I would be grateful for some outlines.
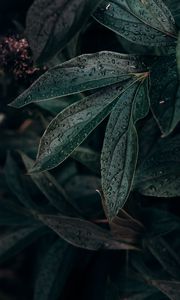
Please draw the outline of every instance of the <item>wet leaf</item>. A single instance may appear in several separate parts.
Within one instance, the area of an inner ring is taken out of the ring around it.
[[[135,178],[134,187],[141,193],[148,196],[161,197],[178,197],[180,193],[180,161],[179,157],[180,145],[180,135],[177,135],[173,137],[162,138],[157,141],[144,161],[137,169]]]
[[[178,77],[176,63],[176,59],[174,55],[167,59],[164,57],[160,57],[154,65],[151,70],[151,83],[150,96],[151,108],[152,112],[163,135],[165,136],[171,133],[176,126],[180,119],[180,90]]]
[[[99,91],[70,106],[64,110],[53,119],[47,128],[42,137],[40,143],[36,162],[34,168],[29,172],[36,172],[43,171],[54,168],[64,161],[87,137],[107,116],[111,111],[113,107],[122,93],[123,91],[123,87],[118,85],[113,85],[113,86],[102,89]]]
[[[81,30],[84,24],[102,0],[56,0],[52,1],[46,0],[35,0],[29,10],[27,15],[26,24],[26,32],[32,51],[33,49],[34,59],[42,62],[46,61],[56,54],[59,51],[64,48],[69,41]]]
[[[116,53],[114,52],[103,51],[95,54],[85,54],[72,59],[49,70],[41,76],[26,90],[9,105],[18,108],[33,102],[37,102],[81,92],[102,87],[126,80],[126,79],[130,78],[130,73],[142,72],[145,67],[135,56]]]
[[[103,1],[96,10],[94,14],[95,19],[103,25],[114,31],[115,33],[119,34],[126,39],[137,44],[148,46],[170,46],[175,42],[176,38],[176,31],[175,22],[169,10],[161,0],[136,0],[138,1],[130,0],[117,0],[113,1]]]
[[[180,27],[180,4],[179,0],[164,0],[164,2],[169,8],[175,20],[177,25]]]
[[[60,295],[65,284],[67,278],[73,266],[75,255],[75,249],[64,241],[58,238],[53,244],[48,247],[46,253],[41,258],[40,265],[37,271],[37,273],[34,290],[34,300],[50,300],[48,299],[54,300],[58,299],[59,295]]]
[[[109,249],[134,249],[134,247],[119,241],[115,241],[109,230],[102,229],[102,228],[88,221],[82,219],[51,215],[39,215],[38,217],[42,222],[48,226],[55,232],[63,239],[73,245],[84,249],[93,250],[97,250],[102,248]]]
[[[138,120],[144,117],[147,113],[149,108],[148,97],[148,80],[145,80],[144,84],[137,82],[127,89],[119,98],[110,116],[105,135],[101,159],[102,182],[102,186],[104,194],[104,205],[107,216],[109,219],[113,219],[117,214],[120,209],[125,203],[130,192],[132,186],[137,159],[138,151],[138,139],[135,124]]]

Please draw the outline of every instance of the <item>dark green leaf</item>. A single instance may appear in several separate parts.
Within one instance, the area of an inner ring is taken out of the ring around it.
[[[128,40],[137,44],[148,46],[168,46],[172,45],[175,41],[176,37],[176,33],[175,22],[170,12],[161,0],[117,0],[113,0],[109,1],[103,1],[96,10],[94,14],[95,19],[105,26],[109,28],[115,32]]]
[[[180,4],[179,0],[164,0],[164,2],[169,8],[175,20],[177,25],[180,27]]]
[[[140,164],[137,170],[135,180],[134,187],[141,193],[145,195],[159,197],[178,197],[180,194],[180,160],[179,156],[180,146],[180,135],[175,135],[177,136],[164,138],[159,139],[157,143],[155,143],[153,147],[142,164]]]
[[[38,106],[49,112],[53,115],[55,116],[56,115],[61,111],[67,107],[69,105],[70,105],[78,100],[81,100],[83,96],[80,94],[75,94],[77,95],[72,95],[65,97],[61,97],[61,99],[55,98],[56,99],[51,99],[51,101],[48,100],[35,103],[38,105]]]
[[[163,135],[165,136],[172,132],[175,127],[180,120],[180,91],[175,56],[170,56],[170,58],[168,59],[164,57],[159,58],[152,68],[151,73],[151,83],[150,96],[151,108],[154,116]]]
[[[112,52],[103,51],[95,54],[85,54],[57,66],[49,70],[36,81],[23,93],[9,105],[18,108],[33,102],[37,102],[45,100],[64,96],[102,87],[126,80],[131,77],[129,73],[135,73],[140,72],[145,68],[135,56],[130,56]]]
[[[130,192],[134,176],[136,166],[138,151],[138,139],[135,124],[138,120],[144,117],[148,112],[149,107],[148,98],[148,79],[143,83],[137,82],[128,88],[119,98],[110,116],[105,135],[101,159],[102,179],[102,184],[104,195],[104,205],[106,213],[109,219],[115,217],[120,209],[124,204]]]
[[[52,1],[48,0],[35,0],[29,10],[27,15],[26,24],[26,33],[31,47],[33,51],[34,57],[35,60],[46,61],[53,56],[67,44],[73,37],[76,34],[81,30],[84,24],[102,0],[56,0]]]
[[[39,269],[37,272],[37,278],[35,283],[34,292],[34,300],[50,300],[48,299],[55,300],[60,298],[58,298],[61,293],[67,278],[72,268],[75,255],[75,249],[64,241],[58,238],[51,246],[47,246],[47,250],[45,254],[41,259]]]
[[[123,89],[119,84],[117,84],[110,87],[107,87],[97,92],[70,106],[64,110],[53,119],[47,128],[44,134],[41,139],[40,144],[36,162],[34,167],[30,172],[36,172],[43,171],[54,168],[65,160],[87,137],[107,116],[111,111],[113,107],[122,93]]]
[[[178,37],[178,41],[177,45],[176,52],[177,65],[179,76],[179,81],[180,79],[180,32],[179,30]]]

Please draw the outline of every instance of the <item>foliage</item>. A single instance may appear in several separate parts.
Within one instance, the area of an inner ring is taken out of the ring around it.
[[[178,254],[180,225],[179,214],[177,210],[180,193],[180,134],[179,130],[180,110],[180,3],[175,0],[100,0],[96,1],[82,0],[34,0],[25,5],[20,0],[20,6],[24,7],[24,23],[11,1],[5,14],[14,22],[5,25],[5,32],[1,33],[2,42],[0,48],[0,85],[2,93],[2,102],[0,108],[1,143],[0,148],[0,220],[0,263],[10,264],[12,259],[17,260],[18,255],[24,255],[34,266],[30,276],[29,293],[20,288],[16,296],[10,295],[10,299],[63,300],[75,298],[82,299],[137,299],[178,300],[180,296],[180,258]],[[9,27],[15,31],[16,35],[7,38]],[[28,258],[29,248],[34,253],[34,257]],[[6,299],[6,291],[2,290],[2,299]],[[10,66],[13,60],[14,71]]]

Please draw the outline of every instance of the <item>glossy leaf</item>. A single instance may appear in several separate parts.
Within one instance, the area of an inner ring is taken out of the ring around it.
[[[27,15],[26,24],[26,33],[31,47],[33,51],[34,57],[35,60],[46,61],[53,56],[60,50],[64,48],[67,43],[72,39],[74,35],[78,33],[81,29],[84,24],[88,19],[97,6],[102,0],[60,0],[51,1],[47,0],[35,0],[29,10]]]
[[[65,284],[67,278],[73,266],[75,255],[75,249],[68,244],[64,241],[58,238],[51,246],[47,246],[47,250],[45,254],[41,258],[40,265],[37,271],[37,277],[35,282],[34,293],[34,300],[57,300],[62,291]]]
[[[164,137],[165,136],[172,132],[175,127],[180,120],[180,91],[175,56],[171,56],[168,60],[164,57],[159,58],[152,68],[151,73],[151,86],[150,95],[151,109],[161,131]]]
[[[41,236],[44,235],[47,230],[41,226],[30,226],[32,227],[19,228],[15,228],[15,230],[11,232],[7,233],[4,233],[4,234],[0,236],[0,262],[3,262],[22,250],[26,247],[31,244],[37,239]]]
[[[106,131],[102,152],[101,160],[102,182],[102,186],[104,194],[104,207],[108,218],[113,219],[117,214],[120,209],[125,203],[130,192],[132,186],[137,159],[138,151],[138,139],[135,124],[138,120],[144,117],[148,112],[149,107],[148,98],[148,82],[146,79],[144,83],[136,83],[130,87],[121,95],[110,116]]]
[[[49,70],[41,76],[26,90],[9,105],[18,108],[33,102],[37,102],[45,100],[64,96],[84,91],[107,86],[130,78],[130,73],[142,72],[145,67],[140,62],[137,57],[125,55],[113,52],[104,51],[94,54],[85,54],[72,59]]]
[[[119,241],[115,241],[109,230],[102,229],[102,228],[88,221],[82,219],[51,215],[39,215],[38,217],[42,222],[48,226],[55,232],[63,239],[73,245],[82,248],[90,250],[97,250],[102,248],[109,249],[134,249],[134,247]]]
[[[175,22],[169,10],[161,0],[143,0],[145,1],[137,0],[114,0],[110,1],[103,1],[96,10],[94,14],[95,19],[103,25],[107,27],[123,37],[128,40],[137,44],[148,46],[168,46],[172,45],[175,41],[176,37],[176,33]]]
[[[66,159],[86,138],[107,116],[111,111],[113,107],[122,93],[123,89],[119,84],[113,86],[102,89],[99,91],[70,106],[64,110],[53,119],[47,128],[42,137],[40,143],[36,163],[31,172],[37,172],[46,170],[54,168]]]
[[[179,156],[180,146],[180,135],[175,135],[174,137],[162,138],[157,141],[154,145],[151,150],[149,154],[147,154],[146,159],[139,166],[136,173],[135,181],[134,185],[137,190],[141,193],[148,196],[161,197],[178,197],[180,193],[180,160]]]

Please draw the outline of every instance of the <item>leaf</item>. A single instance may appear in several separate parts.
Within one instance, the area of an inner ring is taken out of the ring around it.
[[[91,171],[99,175],[100,173],[100,154],[95,151],[89,148],[81,147],[79,147],[75,149],[71,155],[72,159],[73,158],[84,165],[85,166]]]
[[[104,229],[92,223],[82,219],[51,215],[39,215],[38,217],[42,222],[48,226],[55,232],[63,239],[73,245],[84,249],[93,250],[97,250],[102,248],[109,249],[134,249],[134,246],[129,245],[122,242],[116,241],[113,238],[110,231]]]
[[[93,54],[85,54],[72,59],[49,70],[41,76],[26,90],[9,105],[18,108],[33,102],[37,102],[81,92],[102,87],[126,80],[131,77],[129,73],[134,73],[141,72],[145,68],[138,58],[134,56],[125,55],[114,52],[103,51]]]
[[[32,209],[36,209],[37,207],[35,203],[32,200],[25,185],[21,172],[17,164],[11,155],[8,153],[6,162],[4,170],[5,174],[6,181],[8,185],[8,186],[11,191],[23,205],[24,206],[31,210]]]
[[[95,19],[103,25],[107,27],[123,37],[128,40],[137,44],[148,46],[169,46],[175,43],[176,35],[176,31],[175,22],[169,10],[161,0],[113,0],[109,1],[103,1],[96,10],[94,14]]]
[[[64,110],[53,119],[47,128],[42,137],[40,143],[37,157],[35,165],[30,172],[38,172],[43,171],[54,168],[64,161],[88,136],[107,116],[109,114],[123,91],[123,87],[118,84],[113,86],[102,89],[99,91],[70,106]]]
[[[102,151],[101,162],[102,186],[104,194],[104,205],[107,216],[110,220],[115,217],[120,209],[124,205],[129,194],[132,186],[137,159],[138,151],[138,139],[135,124],[138,120],[144,117],[147,113],[149,108],[148,97],[148,79],[143,83],[144,84],[137,82],[126,90],[119,98],[110,116],[105,135],[105,137]]]
[[[153,280],[152,279],[151,284],[157,288],[171,300],[179,300],[180,296],[180,282],[176,281],[158,280]]]
[[[157,141],[144,161],[139,166],[137,170],[134,184],[134,188],[144,195],[158,197],[178,197],[180,194],[180,161],[179,157],[180,145],[180,135],[176,135],[173,137],[162,138]]]
[[[32,243],[41,236],[45,234],[48,230],[44,227],[40,226],[30,226],[32,227],[19,228],[21,229],[17,228],[11,232],[0,235],[0,262],[3,262],[22,250],[26,247]]]
[[[46,253],[41,258],[39,269],[37,271],[37,277],[35,282],[34,293],[34,300],[50,300],[48,299],[54,300],[58,299],[59,295],[60,295],[65,284],[67,278],[72,268],[75,257],[75,249],[68,244],[64,241],[58,238],[53,244],[48,247]]]
[[[179,81],[180,79],[180,32],[179,30],[178,37],[178,41],[176,51],[176,55],[177,65],[179,76]]]
[[[160,57],[154,65],[151,70],[151,82],[150,97],[151,109],[157,123],[163,135],[166,136],[171,133],[177,124],[180,120],[180,90],[177,71],[176,64],[176,60],[175,56],[171,56],[168,60],[164,57]],[[163,75],[163,80],[161,79]]]
[[[84,97],[80,94],[75,94],[77,95],[72,95],[65,97],[61,97],[61,99],[55,98],[56,99],[51,99],[51,101],[47,100],[45,101],[37,102],[36,105],[49,112],[53,115],[55,116],[61,111],[67,107],[69,105],[77,101],[82,99]]]
[[[76,210],[73,207],[67,195],[64,190],[58,183],[51,174],[47,172],[42,172],[44,173],[30,174],[30,175],[33,181],[40,190],[46,197],[53,206],[58,209],[61,214],[67,215],[76,214]],[[32,168],[33,164],[34,166],[34,161],[24,154],[21,154],[21,156],[25,165],[27,170]]]
[[[167,5],[171,12],[176,22],[176,23],[180,28],[180,4],[179,0],[164,0],[164,3]]]
[[[26,24],[26,33],[31,47],[33,51],[35,61],[36,59],[40,60],[40,62],[46,61],[56,54],[59,51],[64,48],[67,43],[83,28],[84,23],[85,23],[101,1],[102,0],[56,0],[52,1],[46,0],[35,0],[29,10],[27,15]]]

